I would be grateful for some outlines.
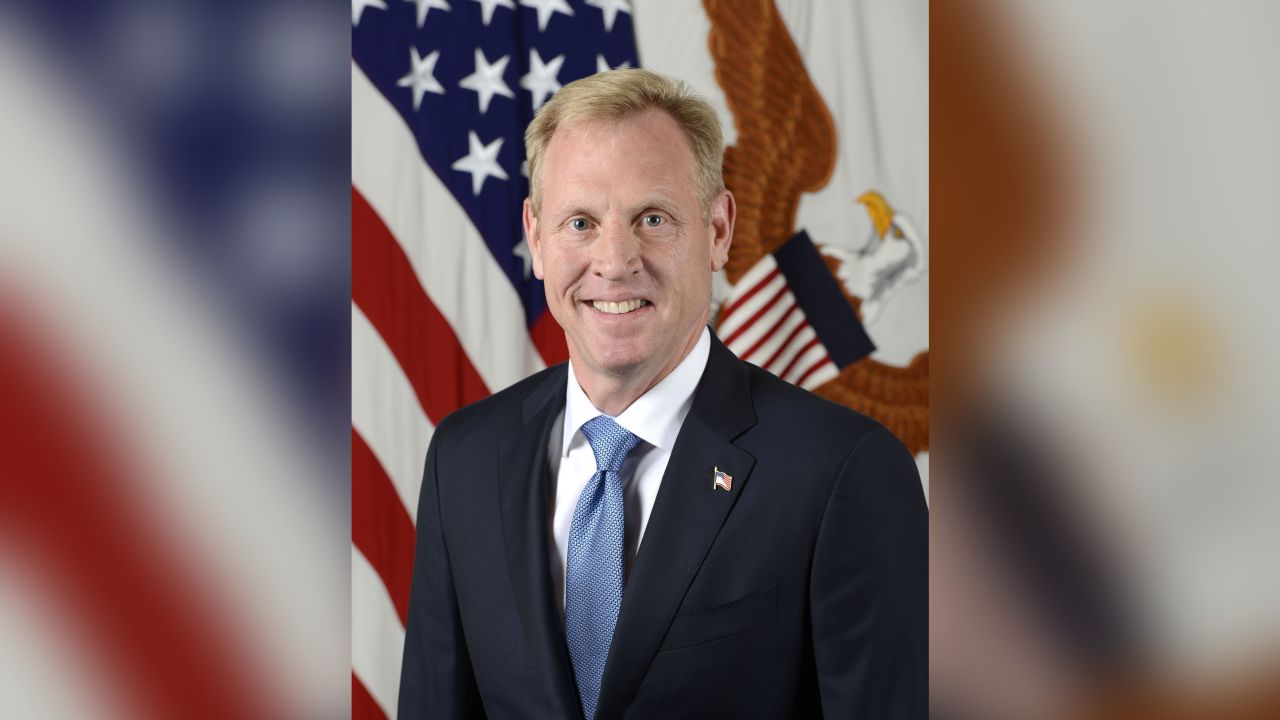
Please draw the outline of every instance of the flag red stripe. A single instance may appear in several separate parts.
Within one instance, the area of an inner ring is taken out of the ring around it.
[[[164,515],[139,478],[149,471],[129,450],[142,435],[104,400],[111,395],[67,359],[65,338],[55,338],[42,317],[26,316],[21,309],[41,305],[32,298],[16,298],[7,292],[0,306],[0,396],[5,400],[0,425],[0,545],[19,566],[29,568],[61,622],[59,629],[87,662],[82,671],[100,674],[117,693],[126,715],[144,717],[279,718],[283,710],[262,673],[264,659],[248,650],[248,632],[217,581],[226,576],[192,559],[199,535],[178,521]],[[68,668],[73,683],[77,673]]]
[[[727,306],[722,313],[721,318],[721,323],[725,320],[734,312],[753,296],[780,274],[780,269],[776,268],[760,280],[757,284],[747,291],[740,297]]]
[[[772,325],[768,331],[750,348],[743,354],[739,357],[744,361],[749,360],[753,354],[759,350],[786,322],[793,314],[799,310],[799,304],[793,304],[783,315],[777,322]]]
[[[352,720],[388,720],[382,710],[374,700],[357,677],[352,672],[351,715]]]
[[[786,375],[790,372],[793,367],[804,355],[811,348],[819,343],[819,339],[815,336],[802,346],[801,348],[781,372],[776,375],[781,378],[785,379]]]
[[[800,323],[787,337],[781,345],[769,359],[759,366],[769,370],[778,359],[788,348],[797,336],[807,328],[810,327],[806,320]]]
[[[777,303],[789,290],[788,286],[785,283],[776,293],[745,322],[726,339],[724,341],[725,345],[730,345],[739,337],[754,325],[759,318]]]
[[[805,380],[816,371],[825,365],[832,362],[829,356],[824,355],[824,356],[814,363],[793,383],[798,386],[802,386]]]
[[[402,623],[407,622],[407,617],[415,538],[415,529],[409,514],[386,473],[359,433],[353,428],[351,432],[351,468],[352,502],[351,515],[352,541],[377,572],[389,592]]]
[[[433,423],[438,423],[450,412],[487,396],[489,391],[462,348],[452,328],[427,296],[401,247],[378,215],[353,186],[352,191],[352,297],[387,344],[413,386],[423,409]]]

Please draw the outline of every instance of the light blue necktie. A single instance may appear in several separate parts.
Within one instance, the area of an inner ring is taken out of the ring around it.
[[[605,664],[619,612],[624,584],[623,570],[625,525],[622,481],[619,471],[628,453],[640,442],[639,438],[603,414],[587,422],[581,428],[595,455],[597,470],[581,492],[573,515],[569,537],[566,573],[565,623],[567,643],[586,720],[594,719]]]

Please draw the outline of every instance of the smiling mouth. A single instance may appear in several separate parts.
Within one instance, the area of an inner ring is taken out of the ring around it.
[[[591,302],[592,307],[601,312],[616,315],[629,313],[649,304],[648,300],[638,299],[634,299],[618,302],[601,301],[597,300]]]

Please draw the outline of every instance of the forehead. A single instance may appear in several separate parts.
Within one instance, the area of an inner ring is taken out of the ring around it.
[[[692,192],[695,175],[695,160],[687,137],[676,121],[667,113],[658,109],[650,109],[620,119],[579,121],[558,128],[547,147],[540,172],[544,193],[551,193],[566,185],[586,183],[595,185],[646,181],[685,186]]]

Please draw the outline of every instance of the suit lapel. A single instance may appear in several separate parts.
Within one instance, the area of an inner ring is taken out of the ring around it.
[[[676,441],[627,584],[604,674],[597,715],[601,719],[619,717],[637,690],[687,590],[738,496],[742,491],[756,459],[731,442],[755,422],[746,367],[713,336],[711,355],[695,394],[693,404]],[[717,467],[732,476],[732,491],[713,490],[713,472]]]
[[[535,667],[535,673],[542,673],[549,689],[554,717],[582,718],[551,584],[547,545],[552,541],[548,518],[550,510],[547,450],[549,435],[559,410],[563,407],[567,374],[563,366],[527,398],[522,408],[522,427],[500,441],[498,467],[502,519],[507,562],[518,608]]]

